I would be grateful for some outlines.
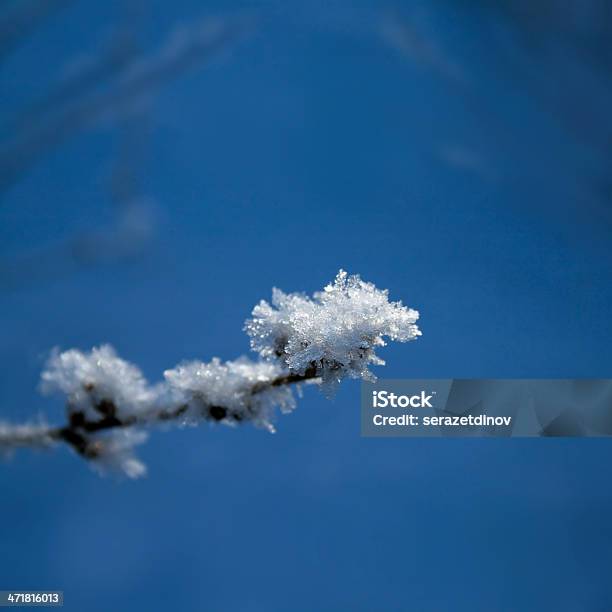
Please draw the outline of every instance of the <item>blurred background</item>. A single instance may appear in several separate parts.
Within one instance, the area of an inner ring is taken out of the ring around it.
[[[249,2],[28,0],[4,0],[0,9],[0,418],[19,422],[41,413],[58,424],[64,418],[62,402],[37,395],[39,371],[52,346],[84,349],[107,341],[154,380],[182,359],[233,358],[249,350],[242,322],[272,288],[313,292],[332,279],[340,267],[362,275],[421,312],[422,338],[410,345],[392,345],[380,352],[389,364],[376,372],[383,377],[611,377],[612,225],[612,6],[605,0],[382,2]],[[360,439],[358,383],[348,381],[331,403],[310,388],[292,416],[280,418],[276,436],[251,428],[213,427],[155,433],[141,452],[151,473],[138,483],[100,478],[65,448],[49,454],[22,451],[0,468],[0,589],[63,589],[67,610],[381,611],[505,610],[611,611],[612,589],[606,578],[612,559],[611,443],[606,440],[464,440]]]

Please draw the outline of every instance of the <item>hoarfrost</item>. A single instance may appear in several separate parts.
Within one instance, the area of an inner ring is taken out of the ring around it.
[[[119,471],[134,479],[144,475],[147,469],[134,454],[134,448],[148,437],[141,427],[164,423],[196,423],[206,420],[232,425],[248,421],[273,431],[274,411],[289,412],[296,406],[292,388],[306,382],[322,382],[325,394],[332,395],[338,383],[345,377],[374,380],[368,366],[385,364],[375,353],[376,348],[385,345],[385,338],[402,342],[416,339],[421,333],[416,324],[418,312],[388,299],[388,292],[341,270],[334,281],[312,297],[298,293],[288,294],[274,288],[271,304],[262,300],[244,325],[253,349],[260,354],[257,361],[242,357],[234,361],[186,362],[164,372],[164,381],[154,386],[150,385],[136,366],[120,358],[111,346],[104,345],[87,352],[77,350],[53,351],[42,374],[41,389],[44,393],[63,392],[67,397],[68,421],[63,427],[52,427],[44,424],[8,425],[0,423],[0,450],[10,451],[20,446],[45,446],[64,441],[101,471]]]
[[[73,349],[60,353],[56,348],[52,353],[41,376],[41,389],[44,393],[63,392],[67,397],[70,412],[80,411],[90,418],[99,416],[101,411],[108,410],[113,405],[118,417],[144,413],[150,409],[155,400],[159,397],[161,389],[149,387],[140,370],[134,365],[118,357],[114,349],[109,345],[103,345],[88,352],[83,352]]]
[[[416,324],[419,315],[417,311],[403,306],[401,302],[389,302],[387,290],[379,290],[371,283],[363,281],[358,275],[349,276],[341,269],[333,283],[326,286],[324,291],[315,293],[312,299],[302,294],[286,294],[277,289],[273,290],[272,305],[263,300],[254,308],[251,319],[246,322],[245,330],[251,339],[251,347],[265,359],[276,360],[292,372],[303,374],[310,368],[314,368],[323,381],[324,389],[328,395],[332,394],[337,384],[346,377],[374,380],[374,376],[367,367],[371,364],[384,365],[374,352],[376,347],[385,345],[384,337],[397,341],[404,342],[416,339],[421,333]]]
[[[173,369],[165,371],[164,376],[169,386],[180,393],[189,407],[188,415],[192,418],[207,417],[232,425],[246,419],[273,431],[272,421],[275,407],[279,406],[282,412],[289,412],[296,406],[290,387],[269,385],[284,372],[278,364],[262,361],[256,362],[243,357],[235,361],[222,362],[216,357],[209,363],[195,361],[182,364]]]
[[[148,437],[145,432],[136,430],[123,429],[99,434],[92,443],[93,456],[91,462],[93,468],[101,474],[114,473],[123,474],[129,478],[136,479],[145,476],[147,471],[145,464],[138,459],[134,453],[134,448],[146,441]]]

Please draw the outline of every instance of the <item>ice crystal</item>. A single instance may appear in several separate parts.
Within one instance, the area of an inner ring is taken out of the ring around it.
[[[0,421],[0,455],[5,456],[11,455],[13,451],[20,447],[33,447],[44,448],[52,444],[52,440],[48,434],[49,427],[45,422],[36,423],[12,424]]]
[[[216,358],[208,363],[196,361],[185,363],[164,372],[165,379],[172,390],[179,392],[189,407],[188,416],[192,418],[211,418],[231,425],[248,419],[271,430],[274,407],[278,406],[284,413],[292,410],[295,404],[292,392],[288,387],[273,386],[269,384],[284,373],[278,364],[262,361],[256,362],[243,357],[234,361],[223,362]]]
[[[118,416],[142,414],[149,410],[160,393],[159,389],[149,387],[140,370],[134,365],[118,357],[114,349],[108,345],[104,345],[85,353],[75,349],[63,352],[53,351],[42,374],[41,390],[46,393],[61,391],[67,396],[69,411],[74,412],[79,411],[91,418],[111,410]]]
[[[135,447],[145,442],[148,436],[145,432],[125,429],[111,431],[103,434],[98,434],[92,445],[92,467],[102,474],[111,473],[123,474],[132,479],[140,478],[146,474],[146,467],[133,453]]]
[[[349,276],[341,269],[333,283],[326,286],[324,291],[315,293],[312,299],[302,294],[286,294],[277,289],[273,290],[272,305],[263,300],[254,308],[251,319],[246,322],[245,328],[251,339],[251,346],[265,359],[276,360],[290,371],[301,374],[313,367],[322,378],[326,392],[332,393],[336,385],[345,377],[373,380],[374,376],[367,367],[371,364],[380,365],[385,363],[375,355],[375,347],[385,345],[384,337],[402,342],[416,339],[421,333],[416,324],[419,315],[417,311],[403,306],[401,302],[389,302],[387,290],[379,290],[371,283],[362,281],[358,275]]]

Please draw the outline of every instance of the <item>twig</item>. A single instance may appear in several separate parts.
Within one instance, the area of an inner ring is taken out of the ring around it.
[[[184,403],[176,407],[159,409],[148,414],[119,417],[114,402],[102,399],[95,407],[100,416],[99,420],[92,420],[82,411],[68,411],[69,416],[67,425],[59,427],[38,427],[32,430],[15,428],[6,433],[0,432],[0,446],[17,447],[34,447],[47,446],[53,442],[65,442],[84,458],[93,459],[99,456],[103,450],[103,443],[90,435],[109,430],[142,426],[148,426],[177,420],[184,416],[188,409],[188,405]],[[256,383],[250,391],[250,395],[255,395],[271,388],[297,384],[302,382],[313,381],[318,378],[316,367],[312,366],[302,374],[288,373],[265,383]],[[217,422],[228,420],[237,424],[246,420],[243,414],[234,413],[226,406],[202,404],[201,420]],[[252,413],[253,418],[258,415]]]

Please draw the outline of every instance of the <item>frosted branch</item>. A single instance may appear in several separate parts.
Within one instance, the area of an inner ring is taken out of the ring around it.
[[[347,377],[371,380],[375,378],[367,366],[384,364],[375,353],[375,348],[385,344],[384,337],[402,342],[416,339],[421,333],[416,325],[418,312],[388,299],[388,293],[341,270],[334,282],[311,298],[302,294],[286,294],[275,288],[271,305],[264,301],[257,305],[245,326],[253,348],[259,355],[258,361],[242,357],[234,361],[222,362],[218,357],[207,363],[197,361],[185,362],[164,372],[164,381],[151,386],[136,366],[120,358],[111,346],[106,345],[84,352],[77,350],[53,351],[41,376],[41,392],[60,393],[66,397],[67,423],[62,426],[0,424],[0,450],[11,451],[19,447],[44,447],[64,442],[102,471],[109,469],[119,470],[131,478],[145,474],[145,467],[133,454],[134,447],[146,439],[145,429],[162,424],[195,425],[207,421],[233,426],[249,422],[273,432],[275,412],[288,413],[295,408],[294,388],[306,383],[320,383],[326,395],[331,396],[339,382]]]

